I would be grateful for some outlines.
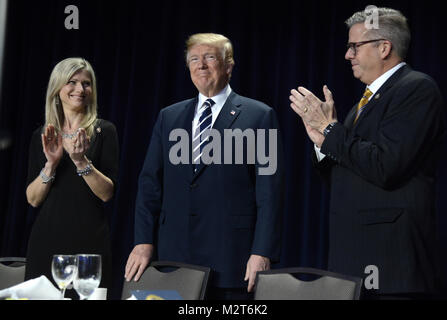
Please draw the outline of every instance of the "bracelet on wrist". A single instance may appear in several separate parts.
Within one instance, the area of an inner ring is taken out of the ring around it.
[[[79,175],[77,176],[85,176],[90,174],[93,170],[92,166],[91,165],[92,162],[89,159],[88,162],[87,166],[83,169],[79,169],[75,172]]]
[[[42,182],[43,184],[47,184],[51,182],[55,179],[55,172],[52,176],[48,177],[44,172],[44,168],[43,167],[39,174],[40,178],[41,176]]]

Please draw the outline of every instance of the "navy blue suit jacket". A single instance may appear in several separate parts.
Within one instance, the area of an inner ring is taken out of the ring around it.
[[[170,148],[179,141],[169,141],[169,136],[173,129],[185,129],[191,138],[192,124],[197,98],[177,103],[161,110],[154,128],[144,165],[139,178],[139,185],[136,203],[135,228],[135,244],[150,243],[156,245],[159,259],[176,261],[201,265],[211,267],[213,271],[212,285],[220,287],[243,287],[246,264],[251,254],[266,256],[273,261],[279,260],[281,235],[280,237],[283,185],[281,138],[278,131],[277,166],[276,174],[270,175],[258,175],[259,164],[218,164],[201,165],[197,173],[193,173],[193,164],[172,164],[169,158]],[[278,129],[278,122],[274,110],[260,102],[240,96],[232,92],[228,98],[213,126],[224,138],[224,129]]]
[[[435,82],[425,74],[414,71],[408,66],[403,66],[386,81],[366,106],[364,111],[354,126],[356,106],[349,113],[344,124],[337,124],[327,136],[320,150],[328,156],[316,165],[329,181],[331,190],[330,211],[330,231],[329,268],[334,271],[357,276],[367,276],[364,269],[370,265],[376,265],[379,271],[379,293],[432,293],[436,291],[440,275],[437,238],[435,203],[436,169],[439,158],[439,153],[446,130],[444,106],[440,92]]]

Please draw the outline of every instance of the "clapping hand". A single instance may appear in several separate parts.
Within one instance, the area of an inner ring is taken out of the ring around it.
[[[68,151],[70,157],[75,164],[81,162],[85,160],[85,154],[89,148],[90,146],[90,138],[88,137],[84,128],[79,128],[75,137],[69,145],[68,148],[67,153]]]
[[[41,136],[43,151],[48,162],[55,167],[56,167],[60,160],[62,156],[63,152],[62,137],[60,134],[56,135],[55,129],[53,125],[50,124],[46,127],[45,131]]]
[[[320,148],[322,143],[324,140],[323,131],[330,123],[338,121],[337,120],[333,97],[331,92],[326,85],[323,88],[325,99],[324,103],[319,99],[310,91],[303,87],[298,87],[298,90],[292,89],[290,99],[292,109],[301,117],[306,129],[307,133],[312,141]]]

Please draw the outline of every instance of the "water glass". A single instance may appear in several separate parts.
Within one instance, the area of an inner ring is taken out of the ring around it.
[[[90,296],[99,286],[101,279],[101,255],[93,254],[80,254],[76,255],[77,263],[77,267],[73,282],[74,288],[80,297],[81,300],[87,300]]]
[[[58,286],[61,291],[62,299],[64,299],[66,289],[70,284],[73,280],[75,274],[76,268],[76,256],[72,255],[68,255],[56,254],[58,255],[53,255],[51,267],[52,275],[54,280]]]

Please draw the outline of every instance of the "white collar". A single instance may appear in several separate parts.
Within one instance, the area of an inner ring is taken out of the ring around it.
[[[222,107],[226,101],[229,95],[231,94],[232,90],[229,84],[227,84],[223,90],[216,95],[212,97],[207,97],[201,93],[199,93],[197,109],[196,108],[196,113],[198,110],[203,104],[207,99],[211,98],[215,103],[213,106],[220,107]]]
[[[405,62],[401,62],[383,74],[378,78],[375,80],[368,86],[367,87],[373,94],[374,95],[387,80],[398,70],[406,64]],[[371,95],[370,99],[373,96]]]

